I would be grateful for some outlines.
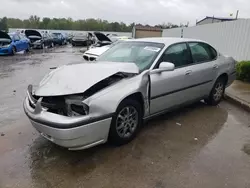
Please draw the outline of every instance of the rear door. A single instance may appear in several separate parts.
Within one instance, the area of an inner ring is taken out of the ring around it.
[[[155,68],[156,70],[161,62],[170,62],[175,64],[175,71],[170,71],[153,74],[150,75],[151,81],[151,91],[150,110],[150,114],[152,115],[187,102],[191,100],[192,98],[190,89],[194,84],[191,77],[190,70],[190,65],[192,65],[192,58],[187,43],[180,43],[169,46],[163,54]]]
[[[218,71],[217,53],[215,49],[214,49],[209,45],[205,43],[201,42],[189,42],[188,44],[192,55],[193,63],[190,67],[192,83],[197,86],[191,91],[191,93],[192,99],[201,98],[209,94],[213,86],[213,84],[216,78]]]

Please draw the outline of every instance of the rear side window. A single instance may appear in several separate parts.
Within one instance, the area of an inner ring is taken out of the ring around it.
[[[210,61],[214,60],[217,56],[217,54],[216,50],[212,48],[212,47],[207,44],[203,43],[193,42],[191,43],[189,43],[189,45],[193,59],[194,64],[195,63],[198,63],[203,62]]]
[[[161,59],[161,62],[170,62],[174,64],[175,64],[176,69],[178,67],[186,66],[187,65],[192,64],[192,58],[189,50],[186,43],[182,43],[178,44],[175,44],[169,47],[164,53]]]

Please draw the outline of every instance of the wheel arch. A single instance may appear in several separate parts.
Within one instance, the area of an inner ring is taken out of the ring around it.
[[[144,98],[142,93],[138,91],[138,92],[133,93],[127,96],[121,100],[117,107],[117,109],[119,105],[124,101],[128,99],[134,100],[138,101],[141,106],[143,114],[144,117],[145,113],[145,103]]]
[[[224,73],[220,74],[220,75],[217,79],[217,80],[222,78],[223,79],[225,80],[225,85],[227,85],[228,81],[228,74],[227,73]]]

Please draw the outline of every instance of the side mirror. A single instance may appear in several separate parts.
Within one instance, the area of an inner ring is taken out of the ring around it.
[[[153,74],[169,71],[173,71],[175,69],[175,65],[173,63],[167,62],[161,62],[158,69],[155,69],[150,72]]]

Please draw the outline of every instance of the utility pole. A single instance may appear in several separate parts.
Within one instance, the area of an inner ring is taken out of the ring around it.
[[[236,21],[238,18],[239,10],[237,10],[236,17]]]

